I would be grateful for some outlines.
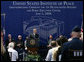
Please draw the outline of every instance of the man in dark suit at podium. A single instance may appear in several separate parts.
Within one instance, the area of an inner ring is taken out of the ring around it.
[[[30,46],[37,47],[39,46],[39,34],[37,33],[37,29],[34,28],[33,30],[33,34],[30,35]]]
[[[39,38],[39,34],[37,34],[37,29],[33,29],[33,34],[30,35],[30,39],[38,39]]]
[[[33,34],[31,34],[29,38],[29,42],[27,42],[27,46],[28,50],[33,51],[34,52],[38,50],[39,44],[39,34],[37,34],[37,29],[33,29]]]

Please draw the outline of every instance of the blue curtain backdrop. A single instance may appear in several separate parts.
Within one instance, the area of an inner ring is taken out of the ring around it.
[[[11,33],[13,37],[13,38],[17,39],[17,35],[21,34],[23,37],[24,40],[26,35],[27,36],[28,34],[28,36],[32,33],[32,29],[35,28],[37,28],[37,30],[40,36],[40,44],[45,45],[47,44],[48,38],[50,34],[53,35],[54,39],[58,37],[58,36],[62,34],[63,35],[67,36],[68,39],[70,36],[70,32],[71,34],[72,29],[75,25],[79,25],[81,27],[82,20],[82,16],[81,16],[83,13],[83,2],[81,1],[1,1],[1,14],[5,13],[6,14],[5,23],[2,22],[5,22],[3,20],[3,16],[1,16],[1,21],[2,23],[1,24],[3,28],[3,25],[5,28],[6,34],[6,38],[8,34]],[[3,24],[4,24],[5,24],[4,26]]]

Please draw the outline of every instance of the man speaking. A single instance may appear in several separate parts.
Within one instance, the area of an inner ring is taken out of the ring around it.
[[[39,34],[37,34],[37,29],[34,28],[33,30],[33,34],[30,35],[30,38],[33,39],[38,39],[39,38]]]
[[[28,41],[27,46],[28,50],[32,51],[33,53],[37,52],[39,45],[39,34],[37,34],[37,29],[33,29],[33,34],[31,34],[29,38],[29,43]]]

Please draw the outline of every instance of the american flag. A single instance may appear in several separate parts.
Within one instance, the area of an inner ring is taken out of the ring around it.
[[[83,21],[81,27],[81,32],[83,32]]]
[[[82,15],[82,21],[81,28],[81,32],[83,32],[83,13]]]
[[[83,14],[81,15],[82,17],[82,21],[81,28],[81,32],[83,32]]]

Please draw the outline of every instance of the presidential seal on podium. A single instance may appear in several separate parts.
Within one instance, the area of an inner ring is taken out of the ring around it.
[[[30,40],[30,45],[35,45],[35,40],[33,39]]]

